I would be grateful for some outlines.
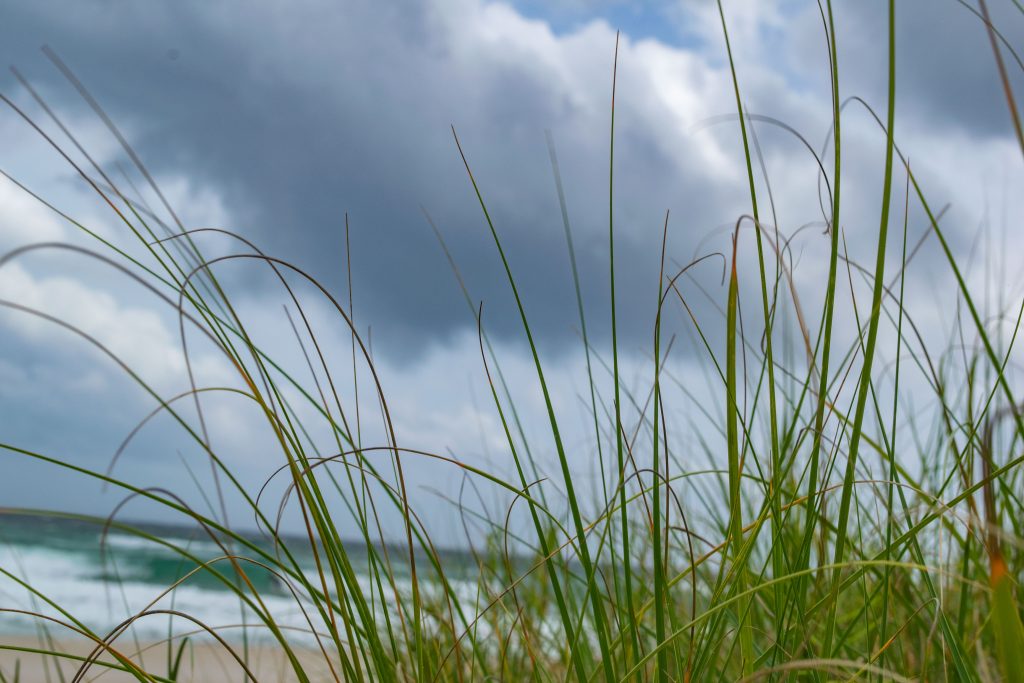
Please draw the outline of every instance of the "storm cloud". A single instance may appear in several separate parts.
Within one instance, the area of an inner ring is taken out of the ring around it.
[[[475,323],[424,212],[437,223],[475,302],[484,301],[486,327],[503,348],[522,350],[522,334],[498,255],[452,136],[453,125],[485,198],[545,354],[578,368],[580,350],[571,274],[545,134],[550,130],[557,148],[593,339],[598,350],[607,348],[610,101],[616,30],[621,29],[616,117],[614,208],[620,328],[625,350],[642,360],[653,325],[662,221],[670,209],[669,257],[674,268],[727,244],[726,235],[750,207],[734,95],[715,5],[693,0],[657,3],[644,13],[621,3],[497,3],[480,0],[413,1],[171,2],[8,2],[0,22],[0,61],[16,65],[110,166],[125,160],[76,92],[38,49],[50,45],[101,103],[160,182],[170,188],[187,226],[236,229],[268,252],[302,265],[340,297],[346,292],[344,216],[351,222],[354,290],[360,325],[373,327],[374,348],[393,369],[437,381],[460,348],[475,365]],[[1017,201],[987,195],[979,174],[1005,181],[1007,152],[1017,153],[984,25],[959,2],[900,2],[898,129],[901,143],[939,205],[957,196],[949,215],[952,240],[966,244],[988,201]],[[816,2],[725,2],[746,109],[793,125],[817,148],[827,140],[831,123],[827,43]],[[778,224],[788,232],[823,220],[818,166],[799,141],[769,124],[755,128],[771,183]],[[860,95],[880,109],[885,101],[884,7],[878,2],[837,2],[842,95]],[[883,137],[865,113],[848,125],[844,182],[851,199],[843,221],[853,258],[872,253]],[[8,111],[0,129],[13,143],[1,167],[57,202],[79,207],[98,222],[112,220],[82,198],[82,188],[55,154],[25,141],[33,133]],[[466,398],[436,391],[436,425],[410,409],[420,433],[436,435],[447,415],[480,416]],[[224,269],[254,309],[270,286],[257,267]],[[814,284],[827,238],[808,230],[798,282]],[[11,364],[5,371],[28,387],[55,368],[52,354],[42,361]],[[45,419],[52,396],[24,406],[19,434],[30,436]],[[0,211],[0,246],[24,243],[42,234],[14,230],[18,219]],[[131,422],[76,416],[100,442]],[[1005,7],[995,20],[1010,43],[1019,45],[1024,22]],[[2,76],[0,89],[42,119],[12,75]],[[7,358],[31,358],[33,343],[4,343]],[[410,404],[429,402],[426,390],[406,387]],[[711,266],[699,276],[713,289],[721,272]],[[698,314],[715,315],[715,306],[697,296]],[[698,345],[679,343],[680,356],[702,353]],[[939,264],[940,255],[925,249],[920,261]]]

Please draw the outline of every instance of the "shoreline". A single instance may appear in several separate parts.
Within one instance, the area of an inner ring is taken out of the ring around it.
[[[72,656],[59,658],[29,651],[35,649],[49,649],[40,637],[21,634],[0,634],[0,673],[10,681],[17,680],[21,683],[52,680],[71,680],[78,668],[82,658],[87,657],[96,644],[84,638],[62,638],[53,640],[53,649]],[[183,683],[212,683],[246,679],[244,671],[229,651],[213,639],[189,640],[182,658],[177,680]],[[249,646],[247,665],[257,681],[292,681],[297,680],[281,647],[266,642]],[[166,677],[168,673],[168,654],[166,642],[135,643],[129,636],[119,641],[119,651],[152,675]],[[312,680],[334,680],[321,651],[297,646],[294,650]],[[82,680],[118,683],[138,680],[131,673],[94,664]],[[108,653],[100,657],[100,662],[115,662]],[[15,668],[20,663],[20,679],[14,679]],[[239,645],[238,655],[243,656]]]

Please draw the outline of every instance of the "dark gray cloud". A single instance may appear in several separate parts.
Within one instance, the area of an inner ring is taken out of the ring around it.
[[[499,8],[486,22],[473,1],[431,6],[423,3],[319,2],[245,4],[171,3],[156,8],[123,2],[60,3],[45,1],[8,8],[0,57],[19,66],[62,107],[81,108],[76,96],[36,50],[43,43],[53,46],[129,133],[145,160],[158,172],[184,174],[193,184],[212,187],[223,197],[238,229],[278,255],[295,260],[339,293],[343,282],[342,215],[351,213],[358,303],[384,351],[406,355],[471,324],[453,278],[419,207],[426,207],[442,228],[475,298],[486,301],[492,331],[506,337],[519,329],[497,256],[450,135],[449,124],[456,124],[511,258],[532,319],[553,349],[572,336],[573,309],[567,257],[542,133],[551,127],[558,141],[580,253],[580,265],[595,320],[606,320],[606,191],[608,95],[612,48],[609,30],[576,36],[573,46],[551,47],[555,36],[535,23],[500,31],[501,22],[522,21],[512,10]],[[652,300],[658,227],[663,210],[673,208],[681,229],[673,241],[676,260],[688,261],[695,243],[715,227],[732,221],[744,209],[742,177],[730,188],[711,176],[689,139],[678,132],[697,121],[680,119],[657,93],[676,74],[646,74],[651,58],[623,62],[617,156],[621,297],[632,303]],[[899,4],[901,111],[928,125],[953,126],[987,136],[1007,134],[1007,121],[983,27],[956,2]],[[875,2],[839,7],[844,90],[880,103],[884,85],[884,8]],[[763,46],[795,80],[823,85],[822,39],[815,8],[785,8],[781,16],[802,15],[792,38],[799,63],[782,60],[785,32],[778,27],[761,30]],[[752,107],[821,133],[828,111],[809,114],[777,84],[748,78],[746,94]],[[626,333],[649,328],[650,307],[632,304],[622,311]],[[714,72],[722,81],[701,115],[731,112],[725,72]],[[734,132],[706,133],[735,155]],[[1019,35],[1020,16],[999,17],[1009,38]],[[517,31],[532,34],[518,43],[510,37]],[[769,155],[777,137],[764,137]],[[608,326],[594,324],[599,339]],[[17,89],[8,77],[4,90]]]
[[[440,226],[475,298],[486,300],[495,333],[508,337],[518,328],[493,244],[453,143],[449,125],[455,123],[507,248],[532,319],[550,345],[572,338],[573,302],[566,250],[542,131],[551,127],[557,139],[579,251],[581,273],[597,319],[605,318],[608,102],[613,43],[609,29],[576,39],[577,45],[552,55],[546,28],[526,43],[464,34],[481,26],[461,19],[480,10],[473,2],[433,11],[416,2],[388,10],[378,3],[307,3],[253,6],[175,4],[158,10],[120,3],[64,4],[45,2],[15,7],[4,36],[3,59],[17,65],[62,107],[80,108],[72,91],[36,51],[42,42],[54,47],[129,134],[145,161],[158,172],[185,174],[191,182],[215,188],[224,199],[239,229],[273,252],[302,264],[338,292],[343,280],[342,214],[350,212],[358,302],[385,351],[416,350],[471,323],[442,253],[419,209],[426,206]],[[678,259],[688,260],[695,240],[732,215],[720,213],[731,197],[742,207],[742,192],[724,194],[678,131],[695,122],[680,120],[658,100],[657,83],[627,60],[623,65],[617,167],[621,297],[628,301],[653,301],[659,225],[665,208],[675,209],[684,237],[675,241]],[[649,328],[650,307],[635,305],[621,311],[626,332]],[[607,325],[594,324],[599,339]]]
[[[934,2],[896,2],[896,25],[898,105],[902,120],[930,129],[965,130],[976,136],[1001,137],[1011,133],[1010,119],[986,29],[977,12],[977,3],[954,0],[938,0]],[[860,94],[882,112],[885,106],[887,63],[887,10],[884,1],[835,3],[842,91],[845,96]],[[803,8],[802,18],[796,25],[802,27],[788,36],[796,48],[793,68],[818,63],[826,48],[821,29],[822,20],[817,7]],[[1010,3],[989,2],[992,22],[1014,50],[1018,50],[1024,39],[1024,16]],[[1018,90],[1024,85],[1020,67],[1006,45],[1000,44],[1012,79]],[[805,71],[805,76],[815,79],[827,77],[827,70]]]
[[[63,57],[118,122],[156,175],[211,189],[223,201],[235,228],[267,249],[306,267],[336,293],[344,292],[343,215],[351,213],[358,320],[374,325],[374,348],[382,351],[405,405],[405,426],[440,448],[468,438],[465,425],[491,413],[457,395],[468,368],[480,371],[464,302],[420,207],[436,219],[475,298],[485,300],[487,325],[511,359],[513,382],[528,383],[533,371],[506,343],[521,337],[500,262],[451,137],[449,124],[455,124],[502,238],[540,341],[561,362],[551,374],[582,368],[573,330],[576,319],[566,248],[543,132],[550,127],[557,142],[592,328],[598,347],[607,343],[608,108],[614,29],[590,18],[633,16],[614,0],[592,15],[570,0],[548,27],[540,3],[519,2],[529,21],[508,6],[460,0],[444,3],[303,0],[290,3],[140,3],[117,0],[71,3],[41,0],[5,8],[0,27],[0,61],[15,64],[78,125],[88,117],[82,102],[37,49],[47,43]],[[665,209],[673,210],[669,255],[680,265],[702,252],[726,248],[728,231],[749,205],[735,119],[693,128],[710,116],[733,113],[735,105],[712,4],[692,2],[654,12],[681,21],[671,29],[629,24],[623,45],[617,118],[616,197],[621,332],[636,367],[651,334],[661,225]],[[960,4],[899,2],[900,122],[920,175],[937,206],[966,194],[966,209],[948,219],[954,249],[965,252],[978,213],[977,171],[1011,132],[984,30]],[[55,394],[88,377],[90,356],[4,341],[1,363],[0,413],[20,416],[3,438],[85,458],[95,467],[149,406],[121,383]],[[781,118],[819,145],[830,124],[827,65],[817,8],[811,3],[786,3],[764,14],[727,3],[745,99],[751,111]],[[883,138],[853,115],[845,133],[843,224],[852,257],[869,263],[875,252]],[[884,104],[884,6],[878,3],[837,3],[844,95],[861,94],[880,107]],[[784,231],[820,218],[816,165],[798,142],[767,125],[757,126]],[[814,325],[828,245],[820,230],[807,230],[795,244],[801,297]],[[282,298],[266,294],[267,278],[225,266],[250,312],[263,302],[277,313]],[[142,480],[189,484],[171,461],[151,462],[142,447],[130,458]],[[59,159],[23,155],[13,161],[0,155],[5,171],[47,177],[39,167],[62,168]],[[748,337],[756,338],[759,298],[755,269],[746,269],[744,291]],[[688,290],[715,348],[719,313],[695,288]],[[957,135],[979,145],[976,160],[953,159],[938,142]],[[39,472],[23,467],[4,484],[11,495],[26,496]],[[931,278],[944,257],[930,244],[914,264]],[[1003,8],[999,24],[1016,45],[1022,20]],[[92,494],[65,481],[68,502],[89,507]],[[676,355],[705,354],[691,334],[676,346]],[[699,271],[715,297],[720,260]],[[172,334],[154,357],[158,367],[177,350]],[[148,436],[155,452],[169,452],[160,425]],[[688,49],[675,50],[648,38],[674,36]],[[527,430],[547,433],[540,405]],[[562,405],[575,407],[572,383],[565,378]],[[925,225],[918,210],[912,216],[912,240]],[[2,76],[4,93],[20,92],[12,77]],[[270,464],[247,471],[257,482]],[[267,453],[246,442],[237,451]],[[673,322],[689,323],[676,306]],[[754,251],[745,236],[743,260]]]

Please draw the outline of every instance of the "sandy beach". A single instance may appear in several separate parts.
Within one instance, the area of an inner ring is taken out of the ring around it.
[[[182,661],[178,679],[183,683],[215,683],[246,680],[244,671],[230,653],[214,642],[190,642]],[[31,652],[3,649],[0,653],[0,671],[7,680],[31,683],[62,680],[57,667],[63,672],[63,680],[71,680],[80,665],[80,660],[64,658],[60,660]],[[262,645],[249,648],[247,665],[257,681],[280,682],[297,680],[281,650],[270,646]],[[119,651],[154,676],[166,677],[168,672],[168,657],[166,644],[136,644],[126,639],[120,643]],[[296,651],[312,681],[334,680],[320,653],[309,650]],[[137,681],[131,674],[99,665],[93,665],[83,680],[110,683]],[[54,648],[70,655],[86,657],[92,649],[92,643],[84,640],[59,641]],[[40,640],[33,637],[0,635],[0,644],[6,647],[40,649]],[[14,679],[15,667],[20,665],[20,678]],[[115,660],[108,655],[104,655],[100,661],[111,662]]]

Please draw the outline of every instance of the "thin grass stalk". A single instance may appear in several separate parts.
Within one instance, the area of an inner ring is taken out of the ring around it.
[[[831,0],[827,0],[828,16],[828,31],[833,111],[833,200],[830,224],[830,256],[828,281],[826,286],[823,319],[822,355],[809,466],[809,477],[806,498],[806,512],[805,531],[798,569],[809,568],[813,536],[817,527],[817,494],[825,412],[829,386],[832,331],[837,283],[841,196],[841,108],[838,77],[837,41]],[[802,580],[797,585],[794,601],[797,610],[802,611],[803,601],[800,594],[804,584]]]
[[[661,401],[660,365],[661,345],[662,307],[664,296],[664,267],[669,217],[670,212],[666,211],[661,250],[658,283],[658,304],[655,322],[654,337],[654,369],[652,435],[652,475],[653,502],[651,532],[651,538],[653,549],[653,558],[656,646],[664,642],[666,635],[665,615],[668,598],[668,594],[665,587],[665,565],[667,561],[667,547],[662,547],[662,487],[667,485],[660,480],[663,468],[659,452],[659,422],[664,420],[664,416],[660,415]],[[658,679],[661,683],[668,683],[669,678],[668,665],[668,652],[663,650],[658,653],[656,662]]]
[[[779,498],[781,485],[782,460],[779,448],[777,407],[776,402],[775,365],[773,346],[773,328],[774,302],[769,302],[766,268],[751,150],[746,127],[746,113],[741,99],[739,83],[734,61],[722,1],[718,0],[718,7],[732,80],[740,126],[752,211],[760,277],[765,347],[765,364],[767,369],[770,434],[769,453],[772,477],[769,493],[769,503],[773,509],[773,539],[777,539],[781,533],[780,520],[781,502]],[[782,553],[782,544],[773,542],[772,565],[775,575],[781,575],[785,570],[785,558]],[[781,603],[781,594],[775,594],[775,604]],[[781,622],[777,619],[776,626],[781,631]]]
[[[733,563],[731,573],[735,573],[736,590],[742,593],[745,581],[743,543],[743,512],[741,492],[741,468],[738,421],[739,407],[737,401],[738,392],[736,340],[737,330],[738,282],[736,267],[738,232],[733,237],[733,256],[729,279],[727,310],[726,349],[726,415],[729,482],[729,556]],[[748,604],[740,603],[737,608],[736,619],[741,651],[743,675],[752,674],[754,657],[752,634],[749,621]]]
[[[587,577],[595,576],[594,567],[586,540],[585,530],[569,465],[550,394],[531,329],[513,275],[498,234],[453,127],[452,132],[458,149],[502,262],[508,282],[513,294],[528,343],[543,396],[553,439],[556,449],[572,517],[578,539],[579,556]],[[595,583],[591,578],[588,582],[587,590],[591,601],[594,622],[602,655],[602,667],[608,681],[614,680],[614,672],[607,645],[607,627],[602,603]]]
[[[893,168],[893,143],[895,108],[895,0],[890,0],[888,40],[889,56],[889,74],[885,164],[880,224],[878,238],[871,309],[855,414],[853,421],[843,489],[841,497],[834,557],[834,564],[839,565],[844,557],[848,522],[859,448],[877,338],[883,284]],[[829,657],[832,653],[832,642],[837,616],[840,579],[838,570],[833,575],[831,604],[826,622],[823,650]]]
[[[633,597],[631,552],[628,512],[625,487],[626,473],[622,427],[621,395],[616,310],[614,217],[614,151],[615,129],[615,98],[620,35],[617,31],[613,66],[610,117],[609,163],[609,263],[613,393],[618,475],[623,484],[620,488],[620,530],[622,542],[622,566],[626,604],[620,608],[621,617],[628,623],[632,649],[626,652],[625,660],[630,665],[639,654],[640,644],[639,632],[635,622],[635,610]]]
[[[903,234],[901,254],[900,285],[898,309],[897,338],[895,356],[893,399],[888,457],[890,467],[886,498],[886,511],[885,560],[889,560],[894,523],[893,516],[893,502],[894,490],[899,477],[896,462],[897,425],[899,399],[899,387],[903,333],[905,270],[907,248],[907,230],[909,214],[909,177],[908,175],[904,209]],[[880,642],[886,642],[888,621],[890,613],[889,604],[890,598],[891,568],[887,566],[883,583],[883,598],[881,623],[879,628]],[[885,668],[885,648],[879,654],[879,667]],[[965,557],[969,548],[968,544],[965,548]]]

